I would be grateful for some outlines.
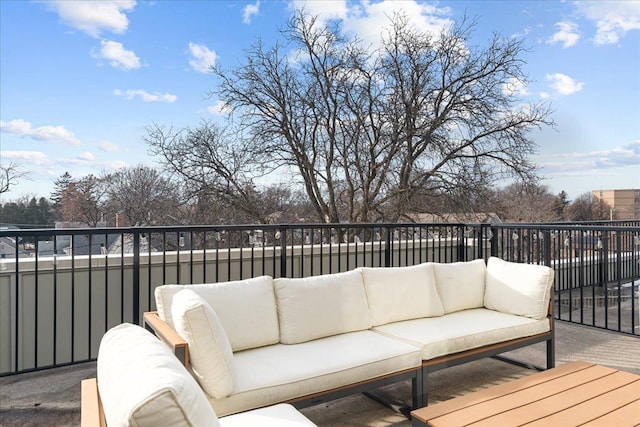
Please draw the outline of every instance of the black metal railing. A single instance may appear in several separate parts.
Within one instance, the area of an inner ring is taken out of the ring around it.
[[[163,284],[203,283],[242,279],[261,275],[300,277],[344,271],[363,266],[401,266],[428,262],[452,262],[497,256],[508,260],[549,265],[556,269],[555,306],[556,318],[637,335],[640,238],[640,222],[627,223],[567,224],[317,224],[145,227],[86,229],[0,230],[1,255],[0,264],[0,376],[94,360],[103,332],[122,322],[140,323],[142,312],[155,309],[154,289]]]

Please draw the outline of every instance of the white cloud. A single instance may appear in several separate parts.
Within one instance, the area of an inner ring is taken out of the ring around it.
[[[597,29],[594,38],[595,45],[615,44],[630,31],[635,30],[640,30],[640,2],[636,1],[591,1],[587,2],[575,2],[578,9],[586,18],[594,23]]]
[[[343,0],[335,1],[295,0],[290,3],[292,9],[304,9],[306,13],[312,16],[318,15],[320,25],[329,20],[337,19],[342,21],[345,32],[357,34],[365,45],[379,46],[384,30],[389,28],[390,20],[396,13],[402,13],[408,18],[408,25],[422,31],[434,34],[438,34],[443,30],[448,28],[453,24],[453,20],[449,18],[452,11],[448,8],[439,8],[430,4],[420,3],[415,0],[383,0],[378,2],[364,1],[349,3]]]
[[[95,156],[90,152],[84,152],[80,153],[73,158],[61,158],[56,162],[62,165],[82,166],[99,167],[101,163],[96,161]]]
[[[190,42],[188,46],[191,57],[189,63],[194,70],[203,73],[209,73],[211,67],[215,65],[217,59],[217,55],[215,51],[211,50],[206,46],[202,44],[198,44]]]
[[[503,86],[502,93],[508,96],[526,96],[530,94],[527,89],[526,83],[514,77],[511,77]]]
[[[609,150],[605,150],[581,153],[570,153],[540,156],[540,165],[544,172],[553,173],[556,175],[564,175],[585,174],[592,175],[601,171],[614,168],[640,166],[640,140],[621,147],[617,147]]]
[[[333,19],[346,19],[349,11],[346,0],[328,0],[324,1],[310,0],[294,0],[290,2],[290,8],[294,10],[300,10],[302,9],[311,16],[317,16],[322,22]]]
[[[133,0],[90,1],[76,0],[72,1],[66,0],[53,0],[46,3],[56,12],[64,23],[85,33],[93,37],[99,37],[103,31],[107,31],[119,34],[123,33],[127,30],[129,22],[125,12],[132,12],[137,2]]]
[[[116,161],[106,163],[107,169],[120,169],[128,166],[129,165],[127,162],[118,160]]]
[[[85,152],[81,153],[75,158],[81,161],[90,162],[91,162],[95,160],[95,156],[90,152]]]
[[[570,21],[561,21],[554,24],[559,30],[545,42],[548,44],[554,45],[552,44],[562,43],[562,47],[566,48],[574,46],[580,38],[580,34],[578,31],[578,24]]]
[[[151,93],[144,90],[139,89],[135,90],[129,90],[123,91],[119,89],[114,89],[113,94],[117,96],[123,97],[130,100],[138,97],[144,102],[163,102],[172,103],[177,100],[177,96],[173,94],[167,93]]]
[[[31,165],[42,166],[48,164],[49,160],[46,154],[42,152],[38,151],[1,151],[1,158],[7,158],[17,160],[26,165]]]
[[[207,107],[207,111],[212,114],[217,115],[229,114],[232,110],[231,109],[224,101],[218,100],[214,105]]]
[[[559,95],[570,95],[574,93],[579,92],[584,86],[584,82],[578,82],[568,76],[561,73],[556,73],[554,74],[547,74],[545,79],[549,82],[549,86],[556,91]]]
[[[74,145],[80,145],[81,143],[77,138],[76,140],[74,133],[66,129],[62,126],[44,126],[33,128],[31,123],[21,119],[16,119],[8,122],[0,121],[0,129],[4,132],[22,137],[26,137],[41,141],[62,142]]]
[[[243,23],[248,24],[250,24],[253,16],[258,14],[259,12],[260,0],[256,0],[256,4],[248,4],[244,7],[243,12]]]
[[[133,51],[125,49],[121,43],[108,40],[102,40],[100,49],[98,52],[92,51],[92,56],[99,59],[106,59],[112,67],[126,70],[137,69],[141,66],[139,57]]]
[[[107,152],[116,152],[120,150],[120,147],[116,144],[112,143],[108,141],[101,141],[98,146],[100,150]]]

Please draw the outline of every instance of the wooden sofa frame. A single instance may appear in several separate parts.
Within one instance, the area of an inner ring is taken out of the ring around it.
[[[104,412],[100,398],[96,378],[86,379],[81,381],[81,427],[106,427],[106,421]]]

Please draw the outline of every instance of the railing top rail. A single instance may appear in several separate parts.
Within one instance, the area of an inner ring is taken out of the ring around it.
[[[640,220],[623,222],[617,221],[596,224],[582,223],[464,223],[458,222],[436,223],[415,223],[411,222],[395,223],[302,223],[282,224],[196,225],[148,226],[90,228],[26,229],[0,229],[0,237],[46,235],[50,236],[100,234],[161,233],[240,231],[245,230],[282,230],[311,228],[315,229],[356,228],[366,229],[385,228],[389,229],[400,228],[425,228],[448,227],[456,228],[467,227],[492,227],[506,229],[534,228],[540,230],[559,230],[564,231],[577,230],[612,231],[640,232]],[[634,223],[637,225],[619,225],[625,223]]]
[[[317,229],[322,228],[326,229],[339,228],[391,228],[414,227],[462,227],[480,224],[449,223],[294,223],[290,224],[252,224],[230,225],[185,225],[163,226],[108,227],[96,228],[74,228],[44,229],[0,229],[0,236],[29,236],[41,234],[48,235],[72,235],[95,234],[108,234],[156,232],[225,231],[251,230],[255,229],[264,230],[277,230],[290,229],[313,228]]]
[[[569,231],[573,230],[578,231],[609,231],[640,232],[640,225],[636,226],[617,226],[595,225],[564,225],[554,224],[554,225],[534,223],[510,223],[508,224],[503,223],[499,224],[492,224],[491,226],[496,228],[511,229],[520,229],[527,228],[540,230],[561,231]]]

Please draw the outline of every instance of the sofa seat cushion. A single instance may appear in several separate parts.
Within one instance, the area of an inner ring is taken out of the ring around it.
[[[347,272],[313,276],[302,278],[278,278],[274,280],[274,285],[280,329],[280,342],[284,344],[295,344],[343,333],[369,329],[372,325],[366,294],[360,270],[352,270]]]
[[[293,427],[316,426],[311,421],[299,412],[292,406],[288,404],[279,404],[273,406],[267,407],[223,417],[219,420],[221,427]]]
[[[166,425],[219,426],[216,416],[203,391],[186,369],[164,344],[143,328],[130,324],[122,324],[111,329],[103,336],[99,348],[97,364],[97,383],[108,426],[161,426]]]
[[[445,313],[450,313],[462,310],[476,308],[480,308],[484,306],[485,283],[486,263],[481,258],[476,260],[467,262],[443,263],[433,263],[437,289],[443,305]]]
[[[460,311],[439,317],[417,319],[394,323],[376,327],[372,330],[383,335],[397,339],[421,348],[423,361],[446,355],[509,340],[543,333],[550,330],[550,324],[548,319],[537,320],[481,308]]]
[[[175,329],[181,337],[187,341],[189,348],[189,356],[193,374],[207,394],[220,398],[225,397],[233,392],[233,377],[234,367],[232,350],[226,334],[215,312],[208,303],[192,290],[185,289],[175,294],[172,306],[172,314],[175,324]]]
[[[444,309],[436,287],[433,263],[424,263],[415,266],[399,267],[365,267],[361,268],[362,275],[374,326],[405,320],[425,317],[440,316],[444,314]]]
[[[262,276],[250,279],[209,284],[185,285],[165,285],[157,287],[155,291],[155,298],[159,316],[171,326],[175,327],[171,312],[173,296],[178,292],[185,289],[190,289],[201,297],[213,308],[226,332],[233,351],[240,351],[245,349],[279,343],[279,328],[272,277]]]
[[[534,319],[542,319],[546,317],[549,309],[549,304],[554,278],[554,270],[546,266],[509,262],[492,256],[488,261],[486,279],[486,289],[484,299],[484,304],[488,308],[512,314],[530,317]]]
[[[421,366],[421,353],[419,348],[381,335],[371,331],[361,331],[333,336],[298,344],[290,345],[279,344],[234,353],[236,370],[234,393],[225,399],[208,398],[218,415],[234,413],[285,401],[317,392],[321,392],[409,369],[416,369]]]

